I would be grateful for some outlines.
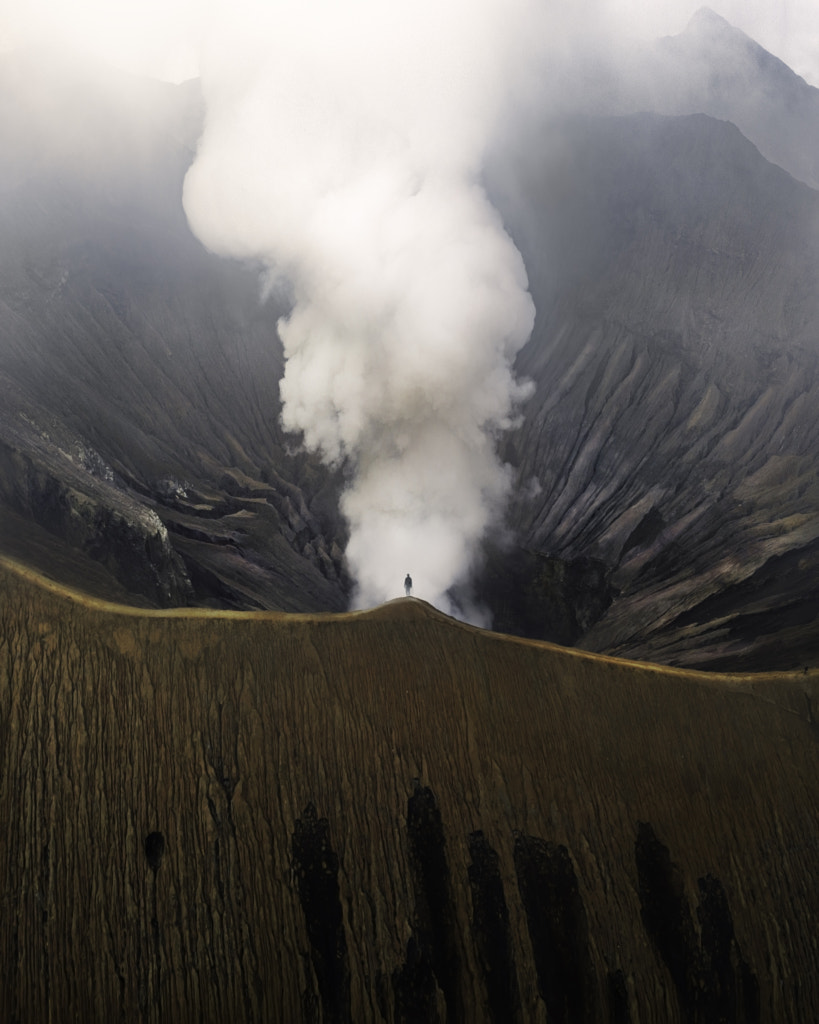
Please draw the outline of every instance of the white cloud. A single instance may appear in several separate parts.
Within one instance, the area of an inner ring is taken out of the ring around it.
[[[201,31],[210,14],[210,3],[206,0],[24,0],[0,0],[0,49],[39,47],[52,48],[108,63],[127,71],[172,81],[180,81],[195,75],[198,70],[198,53]]]
[[[397,0],[393,4],[356,0],[341,9],[325,0],[303,0],[271,9],[249,2],[239,18],[232,3],[203,54],[203,85],[207,106],[206,130],[185,185],[185,207],[192,227],[208,246],[221,253],[258,260],[292,280],[296,305],[279,327],[287,362],[281,386],[284,425],[329,460],[348,457],[355,474],[341,504],[352,531],[347,556],[359,586],[359,603],[371,604],[396,595],[409,568],[419,594],[446,608],[445,591],[466,575],[478,542],[503,505],[509,478],[494,454],[493,433],[506,425],[523,390],[513,379],[511,361],[530,333],[534,315],[522,260],[478,183],[483,153],[505,95],[525,53],[525,0]],[[242,61],[224,60],[225,44]]]
[[[777,0],[776,4],[765,0],[715,0],[709,3],[690,3],[683,0],[656,0],[649,4],[636,0],[601,0],[601,14],[609,28],[625,36],[638,36],[645,39],[677,34],[683,30],[694,13],[702,6],[707,6],[790,66],[814,85],[819,86],[819,7],[814,0]]]
[[[0,0],[0,49],[37,42],[57,43],[131,70],[172,80],[189,77],[196,71],[202,27],[213,21],[213,0],[14,0]],[[753,0],[713,0],[712,8],[819,87],[819,7],[814,0]],[[681,32],[700,4],[686,0],[654,0],[649,5],[641,0],[588,0],[575,4],[559,4],[554,0],[543,8],[551,14],[551,45],[566,45],[572,36],[595,30],[649,38]]]

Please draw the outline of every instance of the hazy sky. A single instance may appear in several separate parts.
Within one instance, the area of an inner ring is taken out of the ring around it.
[[[0,48],[33,41],[57,43],[90,52],[122,67],[178,81],[196,73],[199,38],[219,0],[0,0]],[[717,0],[709,6],[785,61],[814,85],[819,86],[819,4],[814,0]],[[573,26],[615,24],[619,29],[651,37],[680,32],[700,3],[684,0],[589,0],[571,6]]]

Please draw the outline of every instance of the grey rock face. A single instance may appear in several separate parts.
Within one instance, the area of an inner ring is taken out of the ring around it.
[[[532,271],[540,317],[534,338],[519,359],[519,370],[538,387],[506,452],[520,473],[513,521],[527,547],[564,558],[595,557],[610,567],[609,583],[621,594],[581,643],[594,649],[671,661],[738,659],[762,667],[770,641],[750,618],[775,610],[809,627],[817,613],[812,576],[819,518],[814,455],[819,433],[817,378],[819,347],[819,195],[764,160],[733,126],[701,116],[670,118],[645,115],[619,119],[591,119],[551,126],[545,134],[560,140],[559,157],[521,157],[521,192],[543,216],[525,224],[512,203],[507,209]],[[774,587],[766,580],[780,558],[791,558],[789,583]],[[807,636],[789,654],[795,661],[816,651]],[[716,611],[706,615],[700,605],[720,593],[730,594]]]
[[[0,537],[7,554],[39,551],[38,566],[58,572],[66,546],[104,568],[124,591],[161,605],[191,602],[295,610],[345,607],[344,537],[327,491],[329,474],[308,457],[290,457],[278,421],[282,357],[276,326],[282,303],[261,303],[256,271],[210,257],[189,232],[181,206],[181,184],[196,140],[201,104],[195,88],[124,85],[118,78],[93,83],[67,69],[52,70],[54,81],[41,81],[26,64],[9,60],[0,69],[0,145],[8,158],[0,167],[0,441],[4,469],[0,501],[16,523]],[[72,562],[69,576],[79,584],[88,571]],[[54,539],[54,549],[43,553],[43,530]]]

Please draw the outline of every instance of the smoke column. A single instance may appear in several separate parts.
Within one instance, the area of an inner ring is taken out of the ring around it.
[[[515,71],[521,67],[531,22],[525,0],[304,0],[271,4],[233,3],[218,21],[201,63],[207,123],[185,185],[184,204],[192,228],[213,252],[264,263],[271,283],[284,277],[293,295],[292,312],[278,324],[287,364],[281,386],[283,424],[331,464],[346,458],[354,471],[341,505],[351,530],[347,558],[357,584],[356,605],[365,606],[399,595],[406,571],[414,575],[415,593],[450,611],[446,590],[467,576],[478,542],[503,509],[510,481],[495,453],[496,433],[508,426],[527,387],[514,379],[511,362],[530,334],[535,316],[522,260],[479,183],[482,157]]]

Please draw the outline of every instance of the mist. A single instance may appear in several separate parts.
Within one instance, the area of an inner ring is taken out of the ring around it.
[[[495,453],[495,435],[510,425],[528,386],[514,378],[513,359],[530,334],[535,316],[523,261],[479,182],[487,142],[521,65],[533,19],[526,3],[402,3],[385,6],[363,0],[340,7],[317,1],[310,4],[230,7],[204,54],[201,70],[207,118],[198,153],[185,182],[184,205],[191,226],[208,248],[225,256],[262,261],[268,288],[284,278],[293,294],[293,311],[278,324],[286,361],[281,390],[283,426],[330,464],[343,463],[350,477],[340,505],[349,525],[348,564],[357,583],[355,603],[364,607],[398,595],[406,571],[413,573],[415,593],[450,611],[447,590],[467,576],[479,541],[502,511],[511,480]]]

